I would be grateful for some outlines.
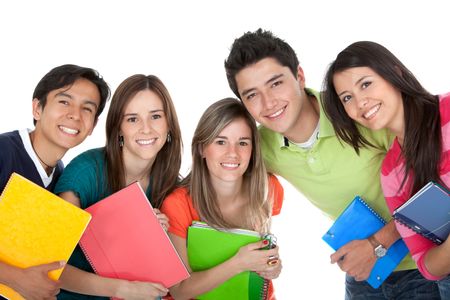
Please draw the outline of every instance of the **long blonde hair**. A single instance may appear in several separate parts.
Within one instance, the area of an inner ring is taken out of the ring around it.
[[[267,232],[270,226],[271,206],[269,199],[271,196],[268,192],[268,177],[261,155],[259,134],[254,120],[239,100],[232,98],[226,98],[211,105],[204,113],[200,119],[194,134],[191,147],[192,151],[192,167],[191,171],[183,181],[183,185],[188,188],[191,197],[195,208],[198,212],[201,220],[212,226],[222,228],[234,228],[238,227],[263,232]],[[202,156],[201,152],[204,147],[212,143],[224,128],[236,119],[243,119],[251,129],[252,133],[252,153],[248,168],[243,176],[243,188],[246,193],[248,201],[244,207],[244,216],[242,224],[234,224],[229,222],[224,219],[217,202],[217,195],[211,183],[210,174],[205,160]]]

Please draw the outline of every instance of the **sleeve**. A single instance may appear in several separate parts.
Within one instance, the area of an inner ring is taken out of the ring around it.
[[[190,211],[189,202],[191,200],[185,189],[180,188],[176,190],[172,193],[164,200],[161,208],[161,212],[165,214],[169,219],[169,227],[168,231],[173,234],[185,239],[187,238],[187,232],[189,227],[194,219]]]
[[[99,195],[98,188],[100,183],[99,176],[103,176],[102,174],[98,174],[99,172],[94,159],[87,153],[83,153],[72,160],[64,170],[57,183],[54,192],[56,194],[71,191],[80,199],[80,207],[84,209],[99,200],[101,196]]]
[[[271,195],[272,200],[273,198],[272,209],[272,216],[277,215],[280,213],[282,206],[284,198],[284,190],[282,186],[276,176],[270,174],[269,179],[269,192]]]

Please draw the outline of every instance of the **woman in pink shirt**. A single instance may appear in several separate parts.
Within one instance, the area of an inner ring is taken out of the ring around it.
[[[391,213],[431,180],[450,188],[450,93],[438,96],[431,94],[425,90],[409,70],[386,48],[374,42],[356,42],[344,49],[330,66],[325,78],[324,109],[331,120],[336,132],[341,139],[354,147],[357,152],[360,147],[372,146],[359,132],[356,123],[373,130],[387,129],[395,135],[395,139],[383,162],[381,174],[381,181],[385,197]],[[397,229],[407,245],[422,275],[429,280],[437,280],[442,299],[450,299],[450,238],[440,245],[435,244],[401,224],[396,223]]]

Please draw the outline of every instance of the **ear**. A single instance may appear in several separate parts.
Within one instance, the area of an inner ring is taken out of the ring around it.
[[[299,65],[297,69],[297,79],[299,82],[301,90],[302,89],[306,88],[305,87],[305,76],[303,70],[300,65]]]
[[[39,121],[41,118],[42,112],[43,110],[39,100],[36,98],[35,97],[32,101],[32,110],[33,118],[37,121]]]

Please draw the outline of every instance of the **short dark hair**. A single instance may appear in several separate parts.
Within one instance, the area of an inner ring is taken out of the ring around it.
[[[97,119],[103,110],[110,95],[110,90],[107,84],[97,71],[93,69],[71,64],[66,64],[54,68],[47,73],[39,82],[36,87],[33,94],[33,99],[38,99],[40,105],[43,109],[46,104],[48,94],[52,91],[67,86],[71,85],[77,80],[81,78],[88,80],[97,86],[100,94],[100,103],[95,118]],[[36,120],[34,120],[34,124],[36,124]]]
[[[231,89],[240,100],[240,98],[235,77],[238,72],[248,66],[256,63],[265,58],[272,58],[276,59],[278,63],[289,68],[295,77],[296,76],[299,63],[297,56],[295,52],[290,45],[283,40],[277,37],[270,31],[263,30],[260,28],[254,32],[247,32],[233,42],[228,58],[224,62],[228,82]]]

